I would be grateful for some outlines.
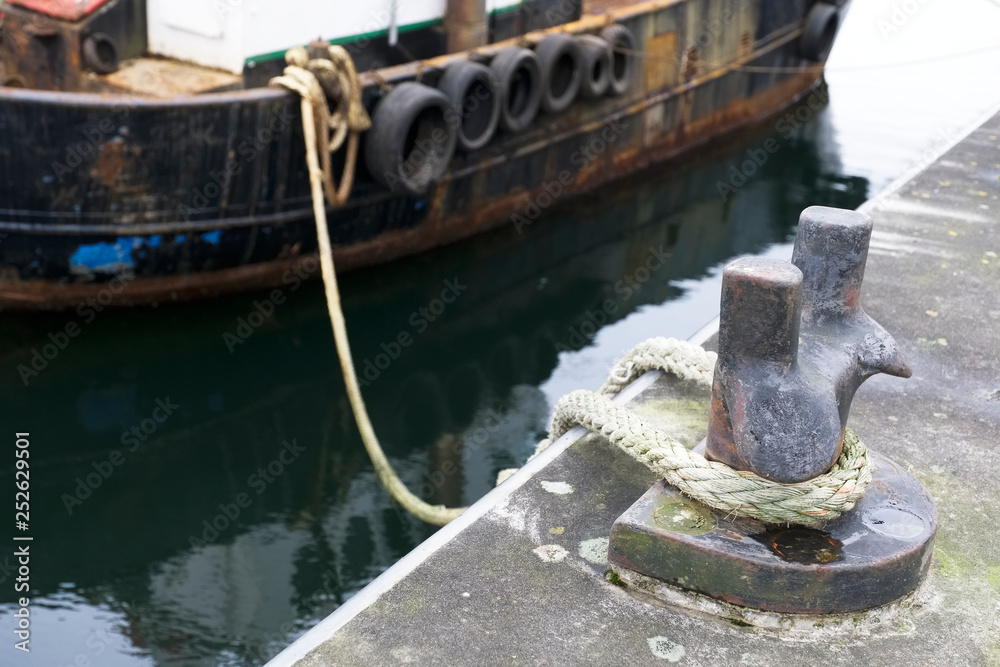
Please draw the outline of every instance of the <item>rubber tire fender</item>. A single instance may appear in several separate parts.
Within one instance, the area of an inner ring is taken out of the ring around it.
[[[565,33],[550,33],[541,38],[537,44],[535,50],[541,65],[543,79],[541,104],[545,112],[553,114],[560,113],[569,107],[576,98],[583,75],[582,51],[579,44],[575,38]]]
[[[608,43],[612,51],[612,63],[609,90],[609,95],[618,96],[623,95],[629,90],[636,71],[636,59],[635,54],[636,46],[635,39],[630,29],[621,24],[612,24],[604,28],[599,36]]]
[[[611,47],[605,40],[593,35],[582,35],[577,38],[582,54],[582,76],[579,93],[584,99],[598,99],[607,94],[611,81],[612,55]]]
[[[394,192],[402,190],[411,195],[421,195],[444,175],[453,156],[457,140],[457,133],[453,123],[449,124],[448,119],[452,106],[450,100],[441,91],[417,82],[404,82],[395,87],[377,104],[372,119],[372,126],[366,134],[365,156],[366,166],[374,179]]]
[[[114,41],[105,33],[93,33],[84,38],[82,45],[82,52],[84,64],[93,71],[99,74],[109,74],[114,72],[119,68],[120,60],[118,48]]]
[[[497,82],[497,87],[501,93],[500,126],[507,132],[516,133],[524,130],[532,123],[536,116],[541,102],[542,92],[542,77],[541,68],[538,58],[533,51],[521,47],[513,46],[501,50],[492,60],[490,68]]]
[[[818,62],[826,60],[833,46],[840,23],[840,12],[836,6],[822,1],[813,6],[807,16],[804,31],[800,39],[799,48],[800,54],[807,59]]]
[[[440,82],[438,87],[448,98],[452,106],[452,115],[449,119],[455,126],[457,137],[457,148],[466,152],[473,151],[483,147],[491,140],[495,133],[500,120],[501,98],[498,83],[489,67],[468,60],[456,62],[448,66]],[[476,136],[469,136],[468,130],[477,130]],[[485,99],[480,96],[484,90],[489,96]],[[480,108],[487,105],[487,109]]]

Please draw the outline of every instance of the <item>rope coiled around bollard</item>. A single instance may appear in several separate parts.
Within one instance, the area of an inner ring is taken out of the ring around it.
[[[680,444],[626,408],[612,402],[609,398],[647,370],[660,369],[710,387],[716,355],[692,344],[673,339],[655,338],[641,343],[614,368],[599,392],[579,390],[562,397],[554,410],[548,442],[553,441],[578,424],[597,432],[658,474],[684,494],[708,506],[735,516],[751,518],[767,523],[819,526],[852,509],[866,491],[872,477],[873,463],[866,447],[852,431],[846,431],[842,455],[828,472],[805,482],[786,484],[767,480],[751,472],[736,470],[722,463],[710,461]]]

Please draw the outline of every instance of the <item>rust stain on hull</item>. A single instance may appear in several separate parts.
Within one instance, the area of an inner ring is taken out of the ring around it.
[[[94,170],[94,176],[104,185],[109,187],[114,185],[122,172],[132,167],[138,155],[124,146],[122,141],[116,139],[104,143],[100,150]]]
[[[804,72],[775,85],[758,95],[733,102],[672,132],[649,138],[637,130],[592,161],[563,188],[562,199],[582,193],[663,161],[717,138],[724,133],[757,125],[800,99],[818,82],[817,72]],[[304,261],[312,261],[312,255],[300,255],[252,265],[193,274],[134,279],[119,293],[110,295],[102,283],[53,283],[41,280],[21,280],[0,278],[0,306],[20,309],[66,309],[99,297],[110,299],[107,304],[127,306],[148,303],[190,300],[246,290],[267,288],[279,283],[281,276]],[[442,215],[447,184],[439,184],[431,199],[432,216],[414,228],[385,232],[370,240],[334,249],[338,273],[421,253],[436,247],[464,239],[511,222],[510,216],[523,211],[527,203],[545,192],[543,184],[531,190],[520,189],[500,196],[478,200],[458,214]],[[644,102],[630,108],[626,114],[614,114],[596,127],[604,127],[617,118],[631,124],[640,123],[642,115],[651,105]]]

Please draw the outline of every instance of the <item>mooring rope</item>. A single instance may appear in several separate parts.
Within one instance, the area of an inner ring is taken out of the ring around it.
[[[639,377],[650,370],[657,369],[676,376],[682,380],[688,380],[711,387],[717,355],[696,345],[670,338],[657,337],[639,343],[612,368],[607,378],[597,393],[607,396],[614,396]]]
[[[434,525],[445,525],[466,509],[431,505],[414,495],[399,478],[380,445],[369,417],[360,389],[354,367],[341,304],[326,217],[325,197],[338,206],[345,202],[351,189],[358,134],[371,124],[361,104],[360,84],[351,59],[342,48],[333,46],[330,55],[336,50],[344,51],[342,57],[332,58],[333,71],[321,64],[318,71],[348,82],[340,90],[349,105],[349,111],[329,116],[325,94],[312,66],[316,61],[309,61],[310,68],[303,67],[304,49],[291,51],[285,58],[290,63],[283,76],[272,79],[271,84],[288,88],[301,96],[302,120],[322,274],[329,315],[341,368],[349,400],[363,443],[380,481],[394,499],[417,518]],[[329,133],[337,131],[344,123],[349,127],[347,164],[339,190],[333,186],[330,164]]]
[[[646,371],[660,369],[688,381],[711,387],[716,355],[700,347],[674,339],[654,338],[639,344],[614,367],[599,392],[575,391],[561,398],[555,409],[548,438],[540,443],[535,455],[577,423],[601,434],[691,498],[729,514],[777,524],[820,525],[853,508],[871,480],[873,466],[865,447],[852,432],[847,431],[842,455],[830,471],[812,480],[795,484],[782,484],[708,460],[690,451],[610,398]],[[326,198],[339,207],[350,194],[359,134],[371,124],[362,106],[358,77],[348,55],[339,47],[331,47],[330,66],[308,60],[303,48],[290,51],[286,58],[290,62],[283,75],[270,82],[300,94],[304,136],[320,259],[329,316],[348,397],[363,442],[378,477],[393,498],[416,517],[434,525],[445,525],[466,509],[431,505],[414,495],[399,478],[382,450],[367,412],[354,367],[341,304],[326,216]],[[330,166],[331,153],[344,142],[344,126],[348,131],[348,157],[340,188],[334,187]],[[341,91],[341,104],[331,117],[320,77],[326,77],[327,89]]]

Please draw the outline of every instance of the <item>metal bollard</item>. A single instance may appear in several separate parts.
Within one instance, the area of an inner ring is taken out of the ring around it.
[[[734,261],[724,270],[719,335],[719,357],[715,372],[706,450],[707,457],[778,482],[790,483],[808,480],[829,470],[840,455],[851,402],[858,387],[876,372],[910,378],[911,372],[892,337],[862,310],[860,294],[872,229],[871,220],[858,212],[813,206],[802,213],[791,263],[771,259],[753,258]]]
[[[768,259],[745,259],[731,263],[724,271],[719,343],[705,452],[709,457],[780,482],[802,481],[826,472],[839,457],[852,400],[860,383],[878,372],[907,377],[912,374],[892,338],[862,310],[860,296],[871,233],[871,220],[853,211],[814,207],[803,212],[791,263]],[[856,612],[888,603],[916,589],[928,570],[938,520],[933,501],[919,481],[890,460],[869,449],[874,465],[872,481],[854,508],[817,529],[766,524],[700,505],[661,479],[613,523],[607,558],[624,582],[636,574],[740,606],[779,612],[817,614]]]

